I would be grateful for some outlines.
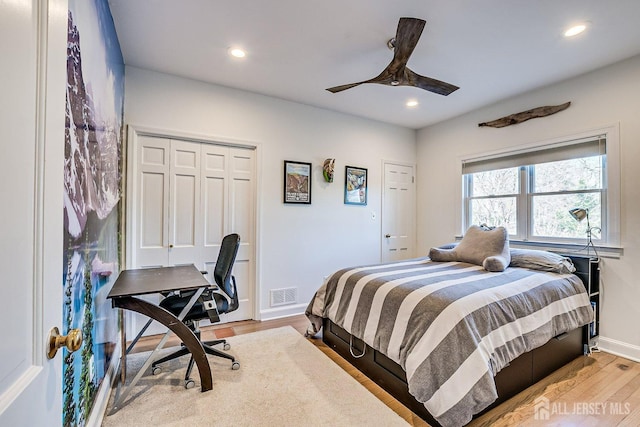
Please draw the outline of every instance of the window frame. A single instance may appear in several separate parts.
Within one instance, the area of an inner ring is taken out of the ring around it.
[[[592,239],[598,248],[620,249],[620,168],[619,145],[619,123],[558,138],[521,145],[478,155],[459,156],[461,168],[461,182],[460,213],[461,235],[470,225],[470,204],[472,199],[468,197],[471,178],[465,179],[465,164],[482,161],[505,158],[523,153],[537,153],[583,142],[601,136],[606,142],[606,155],[603,162],[603,187],[600,191],[602,210],[601,222],[602,234]],[[519,184],[520,194],[516,195],[517,235],[510,235],[510,240],[524,245],[541,246],[564,249],[583,246],[586,239],[539,236],[533,236],[533,218],[532,211],[533,197],[546,193],[533,193],[533,168],[519,165]],[[569,195],[581,192],[592,192],[593,190],[566,191]],[[522,212],[527,213],[523,217]]]

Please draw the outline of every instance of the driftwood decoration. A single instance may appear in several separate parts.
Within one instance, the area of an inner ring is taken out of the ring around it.
[[[477,125],[484,128],[485,126],[499,128],[515,124],[521,123],[530,119],[548,116],[564,110],[570,106],[571,102],[567,102],[560,105],[539,107],[500,118],[492,121],[480,123]]]

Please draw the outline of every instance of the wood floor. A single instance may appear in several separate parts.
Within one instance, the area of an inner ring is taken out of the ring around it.
[[[491,426],[503,427],[510,426],[640,426],[640,363],[605,353],[595,353],[590,357],[580,357],[548,377],[470,423],[470,427]],[[303,335],[309,323],[303,315],[268,321],[245,321],[202,328],[202,339],[222,338],[290,325]],[[429,426],[425,422],[345,361],[317,337],[310,341],[383,402],[413,426]],[[135,351],[153,350],[160,337],[148,337],[140,340]],[[166,345],[176,345],[180,342],[173,336]]]

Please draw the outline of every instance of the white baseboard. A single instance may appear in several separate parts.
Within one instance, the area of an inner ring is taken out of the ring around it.
[[[292,305],[281,307],[261,310],[259,320],[271,320],[281,318],[288,317],[301,314],[304,314],[308,304],[295,304],[297,305]]]
[[[113,353],[109,367],[100,385],[94,401],[93,406],[85,425],[88,427],[101,427],[107,408],[107,407],[113,386],[119,379],[118,377],[121,352],[120,343],[118,343]]]
[[[640,346],[633,345],[606,337],[600,336],[598,339],[598,346],[600,350],[635,361],[636,362],[640,362]]]

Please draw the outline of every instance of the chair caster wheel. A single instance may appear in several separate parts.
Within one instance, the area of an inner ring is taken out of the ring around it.
[[[189,379],[185,381],[185,389],[190,389],[195,387],[195,382],[191,379]]]
[[[153,368],[152,366],[152,375],[156,375],[162,372],[162,368],[158,366],[154,366]]]
[[[229,343],[224,343],[223,348],[223,350],[229,350],[231,347]]]
[[[236,361],[235,360],[232,364],[232,370],[236,370],[240,369],[240,363]]]

